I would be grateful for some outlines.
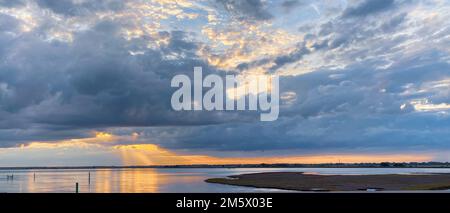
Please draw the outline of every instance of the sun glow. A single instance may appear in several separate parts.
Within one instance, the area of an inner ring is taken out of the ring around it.
[[[170,151],[153,144],[135,144],[131,145],[125,145],[115,146],[115,149],[119,150],[124,165],[180,165],[203,164],[207,164],[211,165],[218,164],[260,164],[264,163],[268,164],[287,163],[303,163],[307,164],[326,163],[369,163],[392,162],[423,162],[432,160],[432,157],[428,155],[406,154],[369,154],[365,155],[359,154],[329,154],[315,155],[293,156],[278,156],[256,157],[217,157],[206,155],[183,154]]]
[[[138,143],[139,133],[135,132],[130,135],[122,136],[104,132],[94,132],[92,138],[74,139],[50,142],[34,142],[14,148],[8,148],[0,149],[0,152],[7,153],[14,156],[26,155],[43,153],[47,156],[54,156],[46,159],[58,159],[66,157],[71,159],[75,156],[79,158],[92,157],[96,155],[100,155],[109,156],[119,160],[111,165],[185,165],[200,164],[204,165],[231,164],[262,164],[303,163],[307,164],[328,163],[364,163],[395,162],[424,162],[433,160],[432,154],[357,154],[353,153],[339,154],[292,155],[272,155],[249,157],[248,155],[244,157],[219,157],[210,155],[179,152],[164,148],[156,144],[144,143]],[[120,144],[122,139],[136,143],[124,144]],[[0,160],[5,158],[5,156],[0,156]],[[93,162],[90,164],[94,165],[97,163]],[[108,143],[102,142],[108,141]]]

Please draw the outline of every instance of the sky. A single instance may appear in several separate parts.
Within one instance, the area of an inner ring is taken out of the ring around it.
[[[153,165],[184,164],[368,162],[397,161],[450,161],[450,21],[450,2],[445,0],[338,0],[334,1],[298,0],[96,0],[0,0],[0,166]],[[262,123],[256,113],[233,111],[174,111],[169,102],[175,89],[170,86],[171,79],[179,73],[191,76],[195,66],[202,66],[204,74],[275,75],[280,76],[280,114],[276,121]]]

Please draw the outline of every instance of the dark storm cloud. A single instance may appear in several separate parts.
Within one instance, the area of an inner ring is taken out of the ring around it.
[[[197,51],[196,46],[183,39],[183,33],[179,32],[169,33],[171,37],[169,44],[159,50],[147,50],[144,54],[135,56],[131,55],[128,48],[130,42],[120,37],[115,26],[109,23],[101,23],[90,31],[81,34],[74,40],[69,57],[74,59],[72,66],[68,66],[64,77],[70,87],[63,91],[61,95],[61,104],[57,104],[58,109],[45,113],[38,117],[38,121],[43,123],[85,126],[110,126],[173,125],[177,124],[202,123],[218,122],[213,115],[197,117],[193,119],[187,114],[172,112],[170,105],[170,98],[174,88],[170,88],[170,80],[176,74],[191,74],[194,66],[203,66],[205,74],[215,71],[202,61],[198,59],[189,57],[175,60],[167,60],[163,58],[165,54],[193,55],[192,51]],[[145,45],[145,40],[135,40],[138,46]],[[61,114],[58,116],[48,116],[53,114]]]
[[[394,0],[363,0],[361,3],[356,6],[347,8],[343,13],[343,17],[356,17],[367,16],[371,14],[376,13],[392,8],[394,5]]]
[[[190,42],[183,31],[163,32],[159,34],[169,38],[169,42],[158,49],[145,49],[141,55],[133,55],[129,52],[146,46],[149,38],[127,40],[122,37],[119,23],[104,21],[98,23],[91,29],[74,34],[71,44],[56,41],[50,42],[42,40],[32,34],[26,34],[19,39],[12,39],[6,31],[0,33],[1,50],[0,77],[0,112],[1,146],[9,146],[31,140],[57,140],[75,136],[82,137],[87,135],[81,130],[98,129],[109,127],[137,126],[200,125],[221,123],[230,120],[243,120],[245,116],[223,116],[214,112],[176,112],[171,109],[170,98],[175,88],[170,88],[170,80],[177,74],[185,74],[192,77],[193,67],[202,66],[205,75],[218,72],[196,56],[197,44]],[[2,29],[16,30],[13,17],[4,17],[12,20],[1,24]],[[178,58],[166,59],[166,55],[178,55]],[[17,56],[11,57],[11,52]]]
[[[40,125],[35,126],[30,126],[25,129],[0,129],[0,147],[15,147],[21,144],[26,144],[30,142],[43,141],[65,140],[77,138],[92,137],[92,132],[86,129],[81,129],[65,128]]]
[[[227,10],[233,15],[240,19],[249,20],[253,21],[268,20],[273,18],[272,14],[268,11],[265,4],[260,0],[216,0],[216,1],[224,6],[226,10]]]
[[[315,151],[360,150],[379,150],[400,151],[413,150],[425,146],[423,141],[427,141],[426,149],[449,149],[448,130],[444,125],[450,124],[449,120],[440,120],[432,115],[411,114],[400,117],[385,115],[377,117],[357,117],[342,113],[322,118],[283,117],[275,124],[268,124],[262,123],[233,125],[229,124],[223,124],[205,127],[190,127],[183,129],[175,128],[179,137],[166,138],[159,145],[173,149],[209,150],[230,151],[261,151],[296,150],[300,152]],[[429,127],[425,130],[419,125],[423,122],[427,122]],[[151,138],[158,139],[158,133],[152,133]],[[388,126],[401,126],[401,128],[392,128]]]
[[[297,99],[288,106],[282,106],[279,121],[267,123],[222,124],[211,126],[180,128],[173,129],[172,137],[162,139],[160,145],[170,148],[183,149],[239,150],[256,151],[292,149],[309,150],[356,150],[360,149],[373,150],[389,147],[389,151],[414,149],[423,146],[423,141],[427,141],[426,147],[430,149],[450,148],[450,118],[446,116],[440,116],[434,113],[421,113],[406,109],[401,110],[400,106],[412,98],[420,98],[427,97],[433,102],[437,101],[450,102],[449,97],[444,94],[438,95],[436,91],[408,96],[402,95],[406,83],[421,85],[423,81],[430,82],[450,77],[446,70],[450,69],[450,65],[446,63],[425,65],[418,67],[411,66],[386,70],[382,73],[367,68],[366,64],[359,64],[342,72],[336,71],[319,71],[295,77],[283,77],[280,91],[290,91],[296,93]],[[160,137],[158,133],[152,131],[151,137],[156,138]],[[340,77],[329,77],[335,75]],[[405,62],[405,66],[410,62]]]

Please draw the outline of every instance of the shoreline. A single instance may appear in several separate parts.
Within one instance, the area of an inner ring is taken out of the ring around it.
[[[183,165],[142,165],[120,166],[110,166],[112,165],[104,166],[22,166],[0,167],[0,171],[3,170],[48,170],[67,169],[65,170],[74,169],[122,169],[155,168],[382,168],[380,169],[394,168],[398,169],[405,168],[430,168],[450,169],[450,163],[446,162],[432,162],[410,163],[387,163],[343,163],[305,164],[233,164],[211,165],[205,164]]]
[[[336,192],[340,191],[345,192],[378,191],[414,191],[418,190],[433,191],[450,190],[450,174],[440,173],[436,173],[424,174],[420,173],[416,174],[388,174],[366,175],[327,175],[307,174],[300,172],[266,172],[264,173],[255,173],[234,175],[223,178],[214,178],[206,179],[205,182],[210,183],[249,187],[287,190],[291,190],[303,192]]]

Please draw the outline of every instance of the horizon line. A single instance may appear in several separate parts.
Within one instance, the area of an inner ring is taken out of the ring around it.
[[[433,164],[434,166],[441,165],[437,168],[450,168],[450,162],[445,162],[429,161],[427,162],[368,162],[346,163],[280,163],[276,163],[244,164],[199,164],[165,165],[110,165],[78,166],[22,166],[0,167],[0,170],[5,170],[20,169],[24,170],[41,169],[89,169],[128,168],[236,168],[240,167],[257,168],[286,167],[295,168],[319,166],[326,166],[332,168],[335,166],[351,167],[357,166],[361,168],[364,167],[378,168],[391,167],[395,167],[400,168],[405,166],[409,166],[409,168],[433,168]],[[431,165],[427,167],[417,167],[420,165],[425,165]],[[385,166],[382,166],[383,163],[389,163]],[[394,165],[399,164],[401,165]]]

